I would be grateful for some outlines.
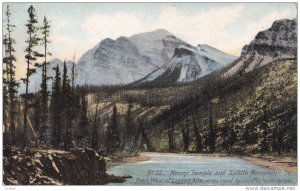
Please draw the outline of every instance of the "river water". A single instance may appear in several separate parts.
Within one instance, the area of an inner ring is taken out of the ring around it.
[[[116,166],[108,170],[108,173],[120,176],[125,175],[129,175],[133,176],[123,183],[112,183],[108,185],[134,185],[138,186],[151,185],[198,185],[209,186],[213,185],[220,186],[248,186],[252,185],[259,186],[273,186],[286,185],[293,186],[297,185],[297,175],[261,167],[247,161],[238,158],[230,157],[215,157],[193,156],[180,154],[142,153],[149,158],[149,160],[136,163],[129,163]]]

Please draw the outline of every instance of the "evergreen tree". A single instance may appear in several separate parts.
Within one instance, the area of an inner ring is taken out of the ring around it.
[[[32,5],[31,5],[28,10],[29,18],[26,25],[27,29],[28,38],[25,42],[27,43],[27,46],[25,50],[26,56],[25,54],[26,64],[27,62],[26,78],[22,78],[22,81],[25,83],[26,87],[24,99],[24,115],[23,142],[23,146],[26,146],[28,137],[27,136],[27,128],[28,108],[29,94],[28,90],[29,82],[29,77],[35,72],[35,68],[31,68],[36,64],[33,62],[37,61],[37,58],[42,56],[41,54],[36,51],[35,52],[35,47],[39,45],[40,37],[39,39],[37,35],[38,27],[36,26],[38,22],[36,18],[36,15],[35,10]]]
[[[69,86],[68,82],[67,67],[66,62],[64,59],[63,67],[62,84],[62,101],[64,114],[64,118],[66,118],[67,109],[68,105],[68,95],[69,97],[68,86]]]
[[[7,35],[6,33],[3,37],[3,41],[4,55],[2,67],[3,69],[3,124],[5,127],[5,132],[8,128],[7,124],[8,118],[8,113],[9,105],[8,107],[9,102],[8,93],[8,88],[9,76],[8,71],[9,63],[8,63],[6,58],[8,57],[8,50],[7,52],[8,40]]]
[[[169,145],[169,152],[173,152],[175,150],[174,139],[174,124],[172,118],[171,121],[167,122],[168,139]]]
[[[211,103],[209,107],[210,108],[209,117],[208,132],[208,144],[209,150],[210,152],[214,152],[215,148],[216,134],[215,128],[213,123],[212,112]]]
[[[91,145],[93,149],[98,149],[100,140],[99,139],[99,131],[101,124],[101,120],[100,116],[97,116],[95,120],[96,120],[94,126],[93,125],[92,136],[92,145]]]
[[[41,116],[40,118],[41,113],[41,109],[40,96],[36,93],[34,97],[34,101],[32,105],[33,107],[33,124],[36,131],[40,131],[41,123]]]
[[[183,143],[183,148],[185,152],[188,152],[189,151],[190,141],[190,133],[188,121],[188,117],[186,117],[185,123],[182,127],[182,131]]]
[[[149,136],[145,129],[146,129],[147,125],[144,120],[139,118],[138,121],[138,129],[134,139],[133,146],[130,152],[137,148],[138,142],[139,137],[141,137],[140,148],[145,149],[146,149],[151,152],[152,151],[154,151],[154,149],[152,145],[151,144]],[[143,146],[145,146],[148,148],[143,148]]]
[[[271,136],[272,146],[272,151],[274,152],[278,152],[279,156],[281,154],[282,140],[282,133],[279,129],[281,128],[277,126],[278,127],[276,127],[271,130],[272,134]]]
[[[198,126],[197,128],[196,120],[194,115],[194,111],[193,110],[191,114],[192,114],[193,129],[195,138],[196,150],[198,152],[202,152],[203,147],[202,143],[202,139],[200,134],[199,131]]]
[[[41,40],[44,47],[44,52],[43,54],[44,60],[42,64],[41,64],[37,66],[42,67],[42,79],[40,95],[41,97],[41,128],[39,132],[40,134],[40,139],[45,142],[45,133],[48,128],[49,111],[48,110],[48,99],[49,93],[47,89],[47,80],[48,82],[49,78],[47,75],[47,68],[50,63],[46,60],[48,55],[50,56],[51,54],[48,50],[48,44],[50,43],[49,38],[50,28],[49,21],[44,16],[43,25],[41,28],[43,37]]]
[[[7,85],[7,84],[9,77],[8,69],[9,67],[8,58],[7,60],[8,56],[8,47],[9,41],[8,37],[6,24],[4,24],[5,30],[2,32],[5,32],[5,34],[3,34],[3,50],[4,54],[3,61],[3,83]],[[8,9],[9,11],[9,7],[8,5]],[[4,21],[5,22],[6,22],[5,18]],[[5,11],[7,12],[7,10]],[[7,15],[7,13],[5,14]]]
[[[154,149],[152,145],[151,144],[150,138],[151,136],[149,134],[149,130],[147,133],[146,129],[150,130],[148,129],[150,129],[148,124],[145,122],[146,121],[140,120],[140,131],[142,136],[141,147],[144,143],[145,144],[147,148],[146,149],[151,152],[155,150]]]
[[[237,137],[233,127],[229,126],[229,137],[230,135],[229,143],[230,149],[232,152],[232,148],[236,142],[237,141]]]
[[[66,92],[62,95],[66,98],[64,99],[66,103],[64,104],[66,105],[65,110],[65,123],[66,121],[65,128],[65,149],[68,149],[71,145],[73,138],[73,120],[75,115],[74,110],[74,105],[72,105],[74,102],[74,96],[70,85],[70,81],[68,78],[66,85]]]
[[[75,68],[75,53],[74,56],[71,71],[71,96],[70,94],[71,107],[70,109],[71,113],[70,117],[73,122],[73,127],[72,127],[74,132],[73,133],[78,135],[78,131],[75,131],[81,128],[80,127],[80,119],[81,121],[82,113],[82,95],[79,90],[79,86],[75,87],[75,79],[77,75],[77,72]],[[88,123],[87,110],[88,104],[87,106],[87,101],[84,96],[83,98],[85,103],[84,102],[86,108],[86,112],[84,112],[86,116],[86,119],[83,119],[83,123],[81,127],[83,127],[83,125],[86,125],[86,132],[83,132],[86,137],[88,133]],[[75,120],[79,121],[78,123],[75,123],[74,122]],[[76,124],[77,124],[77,128],[76,129]]]
[[[111,121],[110,125],[107,130],[106,144],[106,148],[108,153],[112,153],[118,151],[120,148],[120,133],[119,129],[118,115],[116,105],[114,105],[113,109],[112,118],[111,116]]]
[[[278,154],[281,155],[282,151],[283,140],[282,131],[281,127],[277,127],[275,131],[276,131],[277,137],[276,142],[277,142],[276,146],[277,146],[276,148],[278,149],[276,149]]]
[[[297,103],[295,103],[296,101],[295,102],[285,107],[289,108],[285,110],[288,111],[288,112],[282,120],[285,122],[283,122],[283,126],[281,129],[280,133],[281,137],[280,138],[282,142],[281,146],[281,150],[285,152],[291,152],[296,153],[297,151],[297,122]]]
[[[260,125],[259,126],[259,133],[258,146],[259,150],[261,153],[265,153],[269,151],[269,135],[268,128],[267,117],[266,110],[264,107],[263,113],[263,117]]]
[[[51,101],[51,106],[52,126],[52,145],[53,143],[54,147],[58,147],[60,145],[62,136],[63,126],[62,116],[63,112],[62,107],[63,107],[62,100],[61,81],[59,67],[58,65],[54,68],[55,70],[55,75],[53,85]]]
[[[134,120],[133,122],[132,109],[133,105],[131,99],[128,104],[128,107],[125,120],[125,126],[122,132],[123,136],[121,151],[123,151],[123,150],[127,143],[127,145],[129,148],[130,150],[133,145],[133,139],[136,132],[135,127]]]
[[[241,133],[242,145],[244,146],[250,144],[251,140],[251,135],[250,128],[251,128],[248,124],[244,127],[243,128]]]
[[[13,144],[15,144],[16,135],[15,134],[15,126],[16,104],[16,100],[18,84],[15,78],[15,65],[16,59],[14,55],[12,54],[16,51],[15,50],[13,46],[15,44],[15,40],[12,37],[11,33],[12,33],[15,26],[10,23],[10,19],[11,13],[9,7],[8,5],[5,13],[6,17],[6,25],[5,29],[7,34],[6,35],[4,40],[5,52],[5,56],[3,60],[6,65],[6,72],[7,76],[5,77],[8,78],[4,81],[7,86],[5,86],[5,89],[7,89],[7,93],[5,90],[4,98],[4,102],[7,97],[5,96],[8,96],[9,100],[9,107],[10,121],[11,139]]]
[[[79,103],[80,98],[79,94],[78,94],[76,89],[71,87],[71,82],[68,76],[68,71],[66,61],[64,61],[63,71],[62,82],[62,98],[63,108],[64,128],[64,145],[65,149],[68,149],[71,145],[73,138],[74,132],[74,121],[76,117],[79,117],[80,101]]]
[[[64,143],[64,147],[66,150],[70,147],[71,141],[71,128],[70,128],[72,124],[70,124],[71,122],[69,117],[70,113],[69,114],[70,108],[70,99],[69,101],[70,95],[70,86],[67,71],[67,67],[66,62],[64,59],[62,82],[62,92],[63,118],[63,131]]]
[[[75,82],[75,78],[77,74],[75,68],[75,53],[74,56],[72,65],[71,74],[71,78],[72,90],[74,90]]]
[[[137,150],[138,140],[140,135],[142,131],[143,125],[141,120],[139,118],[138,120],[138,129],[135,135],[133,140],[133,144],[131,148],[130,153],[132,153],[136,148]]]
[[[223,151],[229,152],[227,151],[229,151],[230,143],[230,131],[229,127],[230,128],[228,123],[226,119],[225,118],[225,123],[223,125],[220,130],[219,137],[220,135],[220,146],[222,150]]]
[[[81,98],[81,102],[80,106],[81,106],[80,114],[79,129],[78,138],[80,139],[86,137],[88,134],[88,103],[85,97],[85,91],[82,91]]]
[[[140,136],[141,138],[141,140],[139,148],[142,149],[150,151],[150,152],[155,150],[151,144],[149,133],[149,132],[146,131],[146,129],[150,129],[149,127],[144,120],[144,119],[139,118],[137,119],[138,127],[136,133],[134,137],[132,146],[130,152],[132,152],[136,149],[138,148],[138,141]],[[145,147],[146,145],[146,149]]]

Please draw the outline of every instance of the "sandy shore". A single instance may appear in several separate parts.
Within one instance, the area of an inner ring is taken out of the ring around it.
[[[142,153],[136,156],[132,157],[126,157],[121,159],[119,158],[112,159],[112,160],[107,162],[107,169],[109,169],[115,166],[116,166],[127,163],[135,163],[148,160],[149,158],[148,156]]]
[[[281,157],[263,156],[252,156],[250,157],[240,157],[243,159],[253,163],[260,166],[266,167],[266,168],[278,170],[288,172],[293,174],[297,174],[297,158],[293,157]]]

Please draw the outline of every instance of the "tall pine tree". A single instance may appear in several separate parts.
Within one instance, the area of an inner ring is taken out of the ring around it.
[[[75,68],[75,54],[74,54],[72,66],[71,73],[71,78],[72,90],[74,90],[75,84],[75,80],[77,73],[76,69]]]
[[[202,152],[203,147],[202,142],[202,138],[196,123],[196,120],[195,115],[193,109],[191,114],[192,114],[193,129],[195,138],[196,150],[198,152]]]
[[[210,152],[214,152],[215,148],[216,136],[216,132],[213,121],[212,112],[212,107],[210,102],[209,105],[209,114],[208,131],[208,148]]]
[[[61,80],[59,68],[58,64],[54,69],[55,71],[55,75],[53,85],[51,101],[51,105],[52,131],[52,143],[54,147],[58,147],[60,145],[61,141],[63,128],[62,114],[62,106],[63,108],[62,101],[61,81]]]
[[[133,145],[133,141],[136,130],[132,113],[132,109],[133,107],[131,99],[128,104],[128,107],[125,120],[125,125],[122,132],[123,136],[121,151],[127,146],[129,149],[130,150]]]
[[[187,152],[189,151],[190,141],[190,131],[188,122],[188,118],[187,115],[185,121],[184,125],[183,125],[181,130],[182,130],[183,147],[183,149],[186,153]]]
[[[11,13],[9,7],[8,5],[5,13],[6,17],[6,25],[5,29],[7,34],[6,35],[6,39],[4,39],[5,45],[5,52],[4,63],[6,63],[6,68],[7,80],[6,78],[5,82],[7,85],[7,92],[9,100],[9,114],[10,120],[11,139],[13,144],[15,144],[15,138],[16,140],[15,133],[15,125],[16,105],[16,100],[18,84],[15,78],[15,65],[16,59],[14,55],[12,54],[16,51],[15,50],[13,46],[15,44],[15,40],[12,37],[11,33],[12,33],[15,26],[10,23],[10,19]]]
[[[39,132],[40,131],[41,123],[41,103],[39,94],[36,93],[34,96],[34,100],[32,105],[33,109],[33,124],[35,128],[35,130]]]
[[[67,131],[68,131],[67,117],[68,107],[68,93],[69,95],[68,88],[68,84],[67,67],[66,62],[64,59],[63,67],[62,84],[62,98],[61,96],[63,115],[63,135],[64,147],[66,150],[69,144],[69,143],[67,139],[69,138],[68,135]]]
[[[118,115],[116,105],[114,105],[113,110],[112,116],[111,118],[111,122],[107,130],[106,144],[106,148],[108,153],[112,153],[118,151],[120,148],[120,130],[119,126]]]
[[[85,92],[83,89],[81,96],[81,105],[80,103],[81,108],[80,113],[79,128],[78,137],[79,139],[86,138],[88,134],[88,102],[86,98]]]
[[[40,113],[41,119],[41,128],[39,132],[40,134],[40,139],[44,141],[46,140],[45,134],[48,128],[49,122],[48,100],[49,92],[47,89],[47,80],[48,82],[49,78],[47,75],[47,68],[50,63],[47,60],[47,56],[50,56],[51,54],[48,50],[48,44],[50,43],[49,36],[50,30],[50,26],[49,22],[45,16],[43,20],[43,25],[41,28],[42,34],[43,36],[41,40],[44,47],[44,51],[43,55],[44,59],[43,63],[39,65],[42,69],[42,79],[40,95],[41,97],[41,115]]]
[[[9,78],[8,69],[8,65],[9,65],[6,58],[8,57],[7,50],[8,41],[7,34],[4,34],[3,39],[4,56],[2,65],[3,71],[3,124],[5,128],[5,131],[9,130],[8,129],[8,111],[9,107],[8,106],[9,102],[8,93],[8,86]],[[4,138],[6,138],[5,136]]]
[[[173,152],[175,150],[174,137],[174,126],[173,119],[169,119],[171,120],[167,122],[167,128],[168,138],[169,152]]]
[[[70,85],[70,81],[68,77],[68,71],[66,61],[64,61],[63,71],[62,82],[62,98],[64,127],[64,148],[68,150],[71,145],[73,136],[73,121],[75,114],[74,107],[75,109],[74,100],[74,95],[72,89]]]
[[[234,128],[231,126],[229,126],[229,133],[230,137],[229,142],[230,151],[232,151],[233,147],[235,144],[237,140],[237,138]]]
[[[227,152],[229,151],[230,143],[230,131],[229,127],[230,128],[227,120],[225,118],[225,121],[219,132],[220,142],[219,144],[220,148],[221,151],[225,151]]]
[[[38,22],[36,17],[36,13],[34,8],[32,5],[28,8],[28,12],[29,18],[27,21],[27,25],[26,23],[28,37],[26,41],[27,45],[25,52],[26,53],[25,57],[27,65],[26,76],[26,77],[21,80],[25,83],[26,87],[24,99],[24,112],[23,110],[24,115],[23,140],[23,145],[24,147],[27,145],[28,137],[27,132],[28,108],[29,94],[28,90],[29,84],[29,77],[35,72],[35,68],[33,68],[37,59],[38,58],[42,56],[42,54],[38,53],[35,49],[35,47],[39,45],[40,38],[37,35],[38,27],[36,26]]]
[[[266,108],[265,109],[264,107],[263,112],[262,120],[259,126],[259,133],[258,146],[259,150],[261,153],[265,153],[269,151],[270,147],[269,142],[269,136],[267,119],[267,115]]]

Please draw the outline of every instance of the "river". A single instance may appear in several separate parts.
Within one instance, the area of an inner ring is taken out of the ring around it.
[[[236,186],[246,186],[255,185],[260,186],[297,185],[297,175],[261,167],[249,162],[236,157],[218,157],[196,156],[181,154],[146,153],[141,153],[149,158],[148,160],[140,162],[123,164],[113,167],[107,173],[121,176],[126,174],[133,176],[123,183],[112,183],[108,185],[134,185],[138,186],[151,185],[198,185],[209,186],[214,185],[221,186],[225,185]]]

